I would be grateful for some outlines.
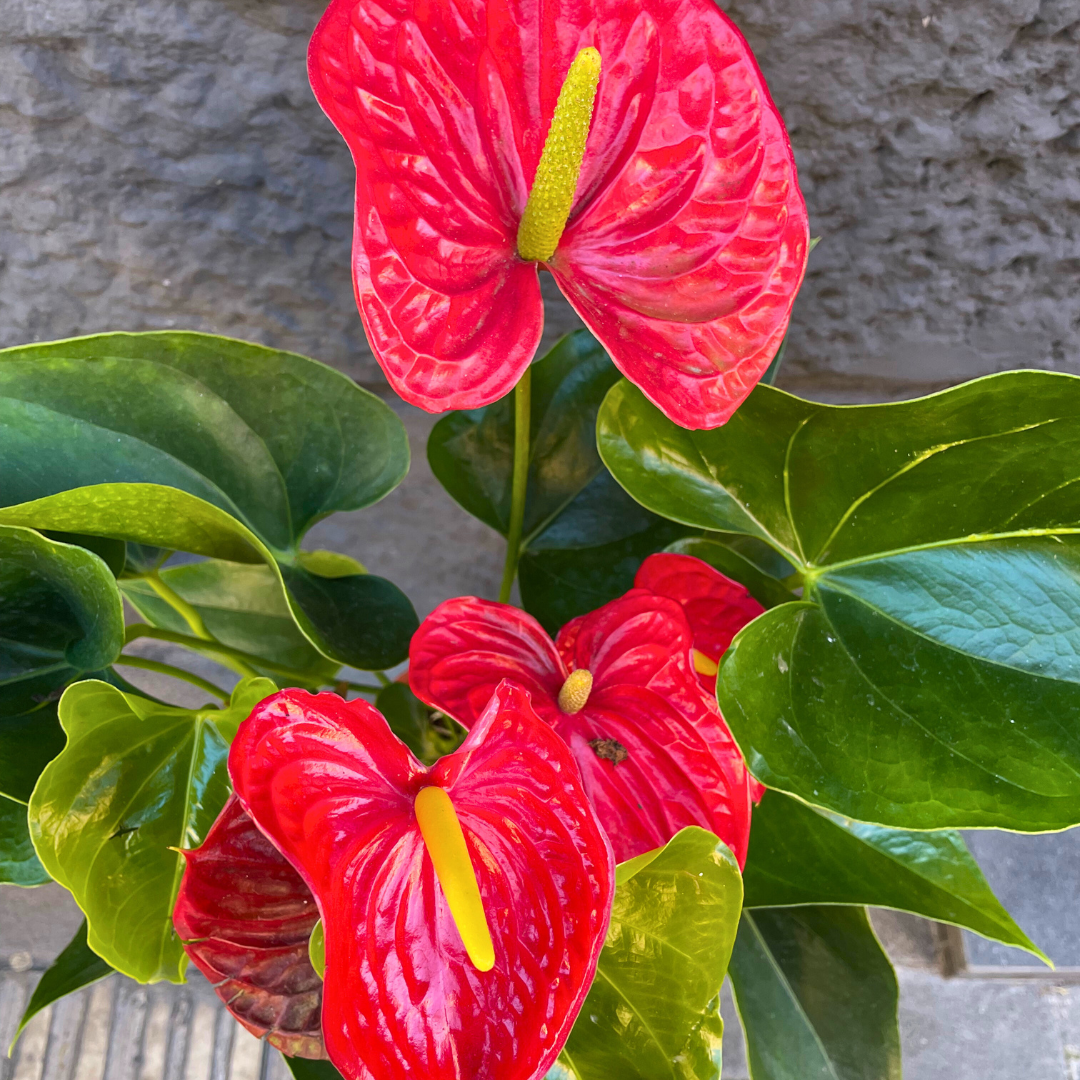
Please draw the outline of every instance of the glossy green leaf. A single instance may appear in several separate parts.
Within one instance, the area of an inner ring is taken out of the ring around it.
[[[559,1060],[582,1080],[720,1080],[722,1025],[719,1013],[719,995],[736,933],[742,897],[738,867],[730,851],[709,832],[693,827],[682,830],[663,848],[618,866],[612,918],[594,982]]]
[[[803,602],[777,607],[742,632],[725,658],[717,689],[722,709],[755,775],[765,783],[856,819],[905,828],[999,827],[1025,831],[1057,830],[1080,822],[1080,728],[1061,719],[1080,713],[1080,378],[1029,370],[988,377],[924,399],[883,405],[840,407],[804,402],[767,386],[757,388],[727,425],[714,431],[689,432],[670,423],[627,383],[612,388],[597,425],[601,452],[618,480],[645,506],[687,525],[745,533],[767,542],[795,566],[804,581]]]
[[[321,655],[300,632],[293,618],[277,575],[266,565],[241,564],[212,559],[161,570],[159,575],[166,585],[196,609],[211,634],[221,643],[289,668],[320,682],[330,682],[340,666]],[[154,626],[186,634],[191,633],[188,625],[175,609],[158,596],[144,578],[127,578],[120,582],[121,591],[143,619]]]
[[[642,559],[688,531],[643,510],[612,481],[595,448],[596,410],[619,375],[604,351],[587,331],[580,330],[566,337],[532,366],[530,462],[519,578],[523,604],[552,634],[571,618],[602,605],[630,588]],[[504,535],[508,528],[513,457],[513,395],[485,408],[448,414],[434,426],[428,444],[428,459],[437,478],[463,508]]]
[[[0,794],[0,884],[6,884],[27,887],[43,884],[51,879],[38,859],[31,842],[28,826],[27,806]]]
[[[30,529],[0,525],[0,719],[28,713],[58,694],[63,686],[87,672],[110,665],[123,647],[123,619],[121,599],[111,572],[100,558],[83,548],[53,541]],[[1,780],[6,769],[0,764],[0,790],[8,790]]]
[[[0,351],[0,456],[8,470],[0,522],[117,538],[136,544],[248,563],[264,561],[281,575],[297,625],[325,656],[361,667],[382,667],[404,658],[416,616],[406,598],[392,584],[368,575],[325,575],[305,564],[298,547],[306,529],[333,511],[361,509],[386,495],[408,471],[408,444],[402,423],[388,406],[335,371],[304,357],[209,335],[179,332],[105,335]]]
[[[374,705],[387,721],[391,729],[421,762],[430,765],[446,754],[451,753],[463,742],[466,732],[450,718],[427,707],[405,683],[394,682],[380,689]]]
[[[125,568],[127,556],[126,544],[122,541],[107,537],[61,532],[44,532],[48,538],[57,542],[81,547],[99,556],[105,563],[114,577],[120,577]]]
[[[862,909],[824,906],[753,910],[743,913],[729,970],[736,1002],[745,1035],[749,1068],[754,1080],[901,1080],[900,1044],[897,1020],[898,990],[895,974]]]
[[[91,950],[87,943],[87,924],[84,920],[73,938],[44,973],[38,983],[22,1016],[12,1044],[13,1048],[23,1030],[34,1016],[56,1001],[96,982],[112,973],[114,969]]]
[[[0,716],[0,793],[23,803],[27,802],[41,772],[64,748],[65,738],[57,713],[57,702],[51,701],[20,715]]]
[[[198,846],[230,793],[226,765],[229,742],[254,705],[277,689],[266,679],[248,679],[237,685],[228,708],[192,711],[161,705],[94,680],[77,683],[66,691],[60,703],[60,719],[69,740],[63,752],[45,769],[30,801],[31,834],[39,857],[52,877],[70,890],[89,922],[88,946],[115,968],[140,981],[182,981],[186,958],[172,927],[171,915],[184,864],[178,849]]]
[[[890,908],[963,927],[991,939],[1027,950],[1045,961],[1046,957],[1030,940],[997,899],[959,833],[952,831],[903,831],[854,821],[813,808],[779,792],[769,791],[754,812],[748,857],[744,871],[745,908],[780,907],[814,904],[841,904]]]
[[[285,1063],[295,1080],[343,1080],[337,1069],[328,1061],[289,1057],[283,1055]]]

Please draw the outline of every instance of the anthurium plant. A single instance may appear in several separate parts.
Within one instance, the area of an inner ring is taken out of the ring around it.
[[[621,0],[448,4],[334,0],[311,41],[311,85],[357,160],[354,275],[363,326],[394,390],[440,417],[426,447],[433,473],[459,504],[508,540],[499,597],[449,597],[421,622],[404,592],[347,556],[304,546],[316,521],[376,504],[409,472],[405,427],[385,402],[314,359],[191,331],[101,335],[0,351],[0,883],[64,886],[86,916],[78,934],[40,981],[24,1018],[115,970],[143,982],[184,981],[193,964],[243,1026],[283,1052],[295,1076],[371,1080],[720,1080],[722,984],[730,977],[754,1080],[899,1080],[898,984],[866,911],[886,907],[955,925],[1045,959],[995,897],[956,829],[1062,830],[1080,823],[1080,379],[1042,372],[1008,372],[905,403],[846,407],[805,402],[771,386],[809,249],[807,218],[784,126],[744,40],[711,0]],[[587,325],[541,357],[538,271],[550,272]],[[218,665],[219,678],[143,656],[138,640],[162,640]],[[147,692],[140,669],[190,683],[203,707]]]

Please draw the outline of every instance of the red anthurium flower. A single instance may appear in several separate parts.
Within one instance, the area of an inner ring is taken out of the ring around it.
[[[678,554],[658,553],[645,558],[635,577],[635,586],[669,598],[680,604],[688,620],[693,636],[692,663],[702,684],[711,695],[715,694],[719,661],[737,632],[766,610],[742,584],[727,577],[699,558]]]
[[[298,874],[257,828],[235,797],[231,797],[199,849],[185,852],[186,866],[173,915],[175,928],[191,961],[208,978],[230,1011],[249,1032],[268,1041],[290,1056],[325,1058],[320,1027],[322,981],[310,963],[308,949],[309,936],[319,916],[313,895]]]
[[[745,861],[750,823],[749,774],[714,702],[707,699],[689,665],[693,634],[680,606],[673,601],[637,588],[592,613],[566,624],[554,644],[535,619],[514,607],[466,596],[442,603],[421,625],[412,640],[409,669],[414,693],[469,728],[476,723],[495,686],[505,677],[529,691],[534,708],[569,744],[619,862],[662,845],[684,827],[697,824],[714,832],[731,847],[741,864]]]
[[[762,375],[783,338],[809,250],[807,216],[786,131],[746,42],[712,0],[472,0],[467,4],[403,0],[333,0],[310,43],[309,72],[315,95],[352,150],[358,170],[353,265],[358,302],[371,346],[398,394],[429,411],[479,407],[503,396],[515,385],[540,343],[543,315],[537,268],[544,266],[623,373],[675,422],[691,428],[715,427],[727,419]]]
[[[229,767],[237,797],[256,823],[297,870],[314,893],[324,924],[326,960],[322,1024],[328,1056],[348,1080],[534,1080],[544,1075],[560,1051],[592,981],[610,917],[615,875],[611,849],[591,809],[567,746],[534,713],[523,690],[499,685],[460,749],[427,769],[391,732],[383,717],[367,704],[290,689],[265,700],[241,726],[230,751]]]

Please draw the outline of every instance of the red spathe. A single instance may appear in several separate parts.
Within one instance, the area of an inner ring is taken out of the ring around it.
[[[382,716],[367,703],[290,689],[265,700],[241,726],[230,751],[229,768],[237,796],[256,823],[299,872],[314,894],[324,923],[326,954],[322,1023],[326,1049],[334,1065],[351,1080],[536,1080],[554,1063],[592,982],[609,921],[614,885],[612,850],[592,812],[570,753],[555,733],[535,715],[523,690],[499,685],[461,748],[427,769],[391,732]],[[413,805],[417,791],[431,784],[447,790],[461,823],[493,940],[496,964],[490,972],[478,972],[467,956],[417,826]]]
[[[600,50],[602,67],[595,109],[569,222],[548,266],[566,297],[624,374],[678,425],[709,429],[725,422],[764,373],[783,339],[808,255],[808,220],[786,131],[746,41],[712,0],[477,0],[461,4],[421,0],[333,0],[310,42],[309,74],[316,97],[351,148],[357,170],[353,270],[358,303],[370,344],[397,393],[429,412],[480,407],[511,391],[541,341],[543,310],[536,266],[516,255],[516,235],[560,88],[575,54],[589,45]]]

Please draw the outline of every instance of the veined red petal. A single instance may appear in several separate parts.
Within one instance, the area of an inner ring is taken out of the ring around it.
[[[498,687],[461,748],[428,770],[393,736],[381,715],[363,702],[346,703],[333,695],[287,690],[264,701],[241,726],[230,752],[230,771],[237,795],[252,817],[312,888],[324,922],[326,950],[322,1032],[330,1059],[349,1080],[538,1080],[556,1059],[592,981],[610,916],[615,875],[611,849],[590,807],[568,748],[532,710],[524,691],[507,684]],[[482,973],[470,962],[442,893],[412,808],[421,787],[442,786],[453,803],[469,852],[494,945],[495,967]]]
[[[592,613],[568,623],[558,635],[557,650],[535,619],[513,607],[465,596],[442,604],[419,626],[410,651],[410,681],[415,694],[468,727],[474,722],[481,698],[504,677],[529,688],[534,707],[568,743],[619,862],[665,843],[681,828],[694,824],[712,830],[732,848],[740,862],[745,859],[749,834],[751,778],[714,702],[707,698],[689,664],[693,635],[679,603],[637,588]],[[559,708],[557,696],[570,670],[589,670],[593,681],[585,705],[570,714]]]
[[[701,559],[674,553],[657,553],[645,559],[635,576],[635,586],[669,598],[680,604],[689,622],[693,636],[693,647],[716,665],[739,630],[766,610],[742,584],[727,577]],[[715,696],[717,674],[695,669],[699,681],[710,696]],[[751,776],[750,793],[754,803],[759,802],[766,788]]]
[[[426,618],[414,635],[410,645],[409,678],[412,691],[423,700],[446,713],[470,729],[486,707],[496,687],[506,677],[529,692],[534,710],[544,719],[553,722],[559,711],[555,701],[569,672],[549,636],[532,616],[513,606],[465,596],[443,602]]]
[[[190,959],[207,978],[228,1009],[247,1030],[292,1056],[325,1059],[320,1024],[322,981],[309,963],[308,940],[319,915],[312,893],[292,867],[257,828],[235,797],[231,797],[200,848],[185,853],[186,865],[173,916],[174,925]]]
[[[657,553],[645,559],[635,576],[635,586],[676,601],[685,613],[693,635],[693,647],[699,650],[711,661],[717,664],[737,632],[766,610],[742,584],[727,577],[702,560],[686,555],[671,553]],[[698,673],[702,684],[710,694],[715,692],[716,676]]]
[[[370,344],[393,387],[406,400],[430,411],[476,407],[505,395],[515,384],[535,352],[542,331],[543,311],[535,266],[518,260],[514,245],[524,183],[517,154],[500,151],[508,125],[492,125],[492,110],[502,111],[517,94],[498,84],[504,67],[491,64],[485,20],[457,4],[380,4],[367,0],[335,0],[317,27],[309,51],[309,74],[316,97],[350,147],[357,167],[353,271],[358,304]]]

